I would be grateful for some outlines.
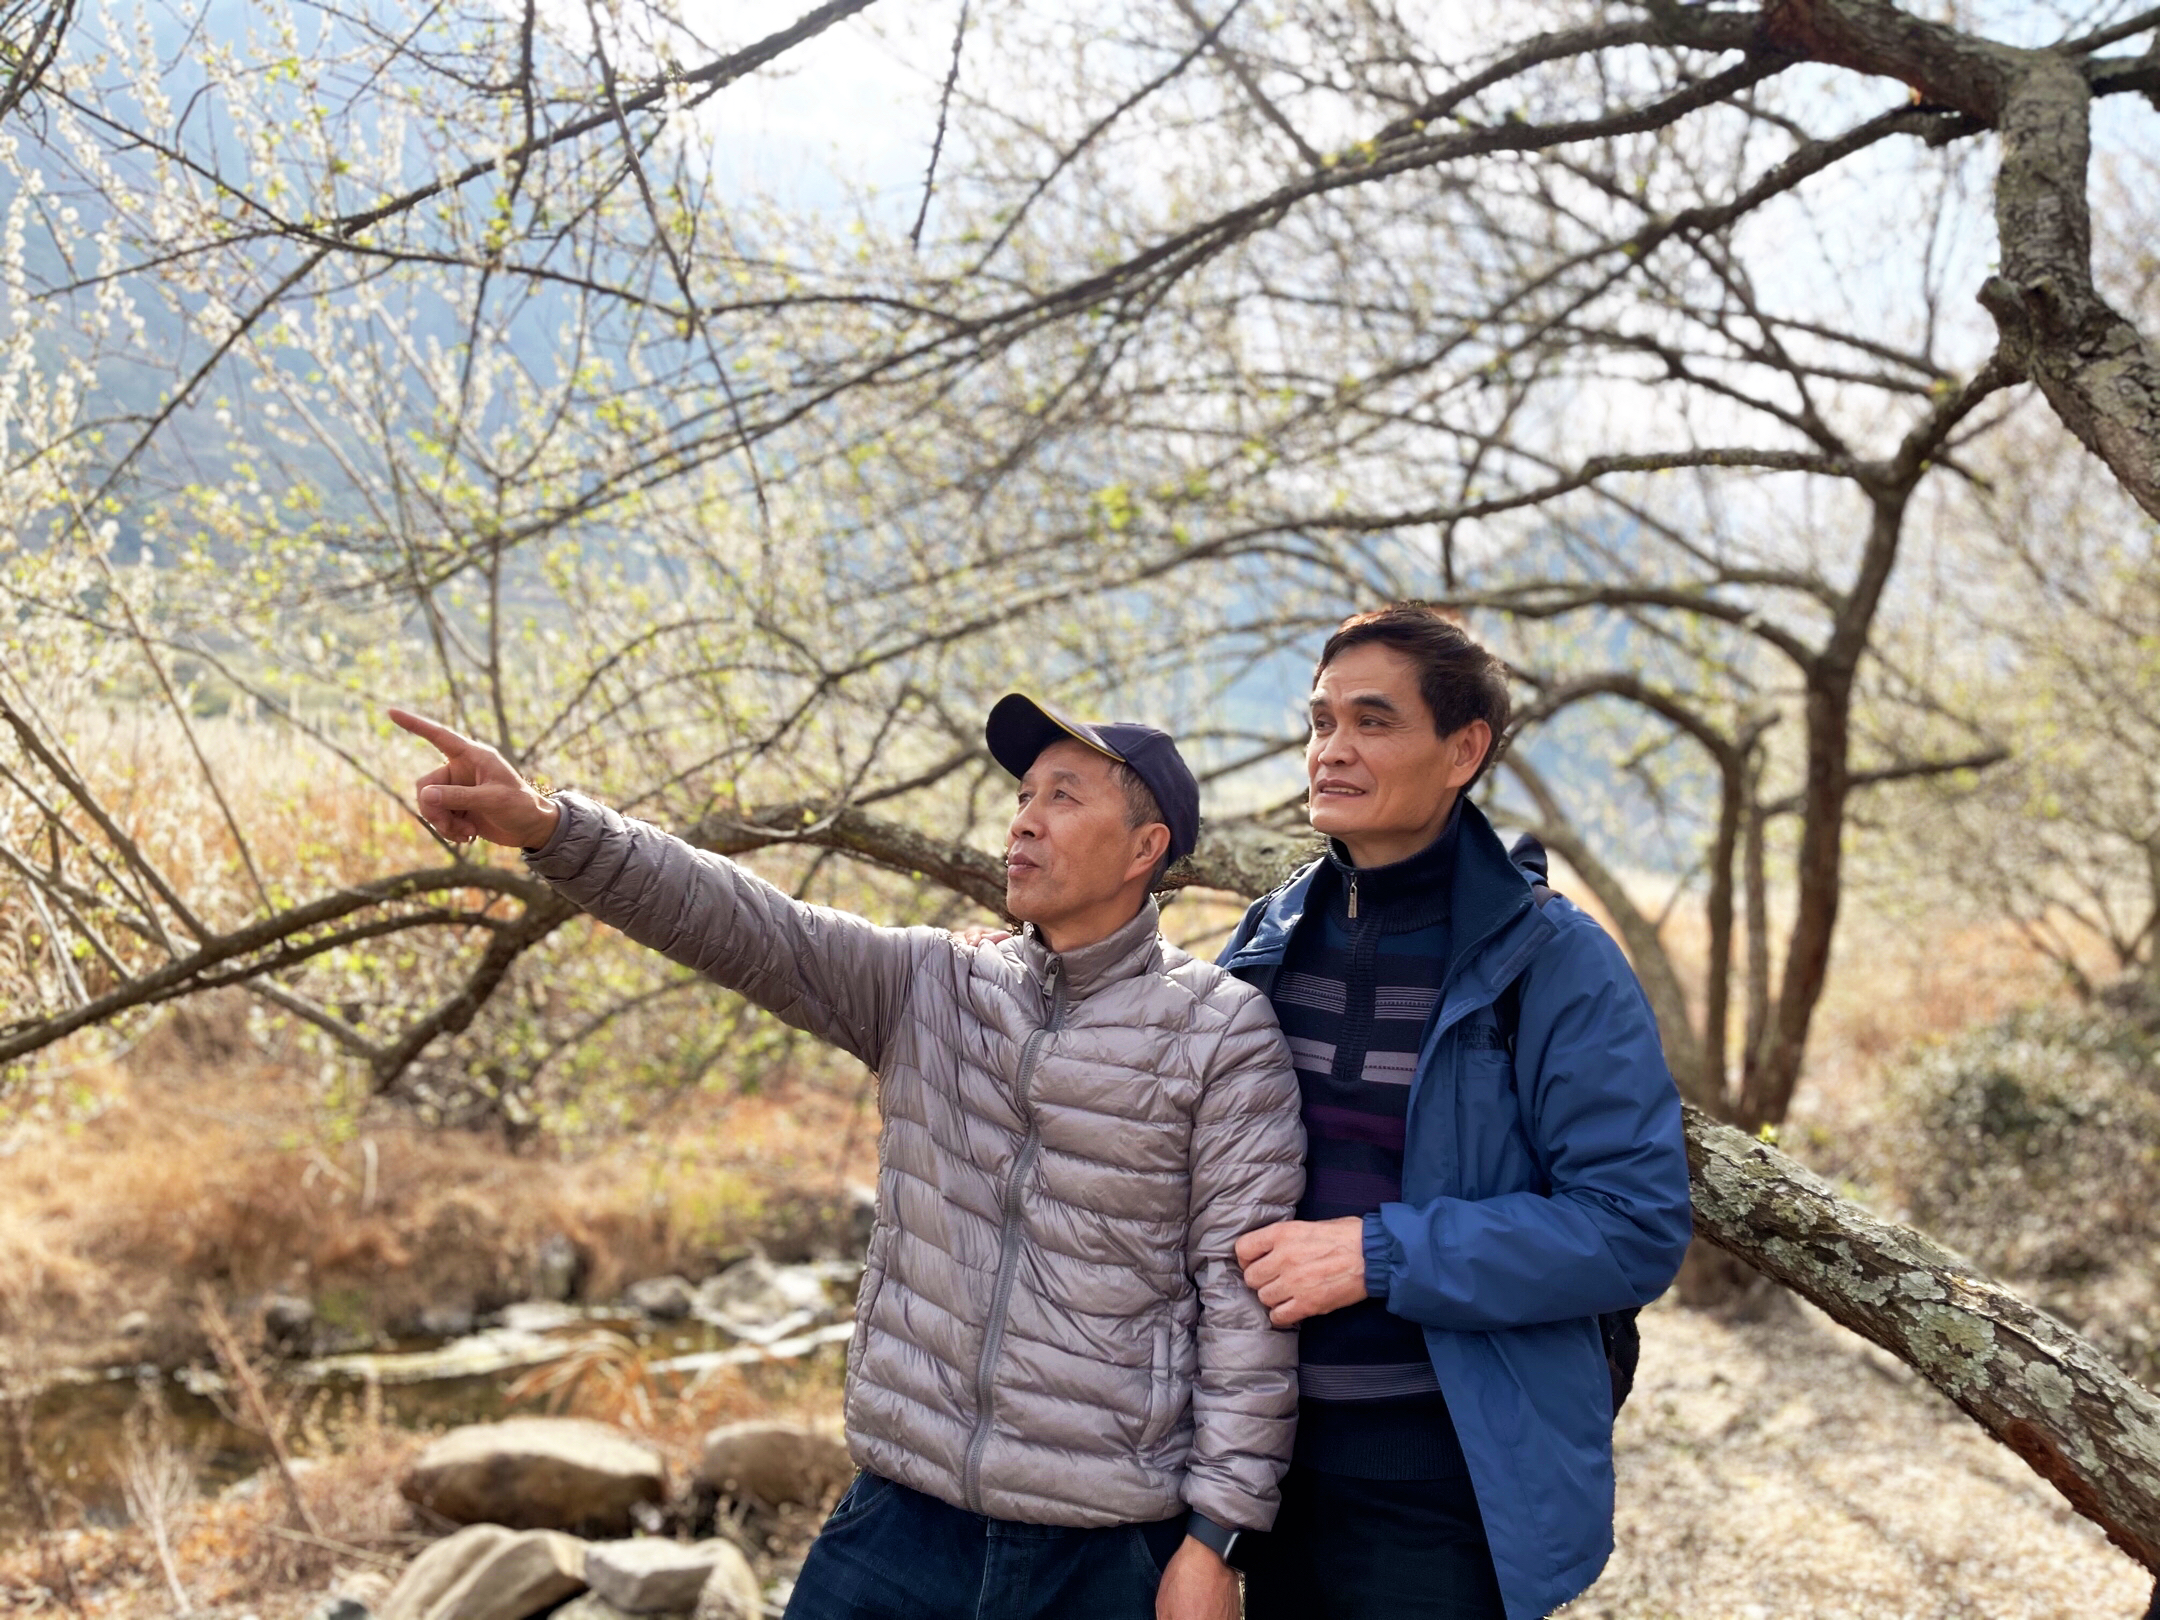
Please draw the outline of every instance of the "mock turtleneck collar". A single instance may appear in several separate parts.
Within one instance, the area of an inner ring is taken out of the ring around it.
[[[1052,958],[1059,959],[1068,996],[1078,999],[1106,985],[1150,970],[1159,950],[1159,908],[1150,896],[1133,919],[1104,939],[1063,953],[1050,951],[1034,924],[1025,925],[1016,940],[1023,961],[1040,978],[1046,978]]]
[[[1328,860],[1337,888],[1330,910],[1340,919],[1345,915],[1351,886],[1355,883],[1359,918],[1377,917],[1385,931],[1420,928],[1445,919],[1449,914],[1464,799],[1459,795],[1441,832],[1424,849],[1399,861],[1376,867],[1356,868],[1340,840],[1328,840]]]

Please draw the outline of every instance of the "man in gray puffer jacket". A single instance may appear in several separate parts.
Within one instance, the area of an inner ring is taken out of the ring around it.
[[[1298,1087],[1267,999],[1160,937],[1152,884],[1198,833],[1197,786],[1170,738],[1142,725],[1084,725],[1014,694],[991,712],[990,751],[1021,782],[1007,850],[1008,910],[1027,926],[1014,938],[972,947],[937,929],[894,929],[793,900],[735,864],[573,794],[541,795],[493,750],[400,710],[391,718],[441,748],[446,763],[419,779],[420,809],[441,834],[523,847],[530,868],[596,917],[864,1060],[880,1077],[879,1195],[847,1371],[846,1437],[862,1473],[829,1519],[798,1580],[790,1617],[1052,1616],[1235,1620],[1236,1582],[1225,1561],[1238,1532],[1270,1527],[1294,1432],[1297,1339],[1271,1326],[1234,1259],[1240,1235],[1291,1215],[1303,1187]]]

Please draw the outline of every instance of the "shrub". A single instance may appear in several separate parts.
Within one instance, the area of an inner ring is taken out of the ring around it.
[[[1894,1191],[1905,1217],[1989,1270],[2019,1284],[2149,1382],[2160,1376],[2160,1305],[2153,1274],[2160,1255],[2160,1041],[2145,1022],[2108,1007],[2030,1010],[1923,1047],[1891,1072],[1883,1127],[1866,1151],[1876,1184]]]

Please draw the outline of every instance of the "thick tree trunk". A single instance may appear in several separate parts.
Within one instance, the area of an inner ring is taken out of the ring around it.
[[[1838,1195],[1812,1173],[1774,1148],[1690,1109],[1687,1127],[1696,1230],[1910,1365],[2031,1466],[2132,1558],[2160,1573],[2160,1400],[2132,1380],[2089,1342],[1913,1229],[1880,1219]]]
[[[1997,321],[2006,351],[2037,384],[2066,426],[2113,470],[2127,491],[2150,513],[2160,518],[2160,357],[2135,328],[2101,297],[2092,280],[2087,184],[2091,89],[2077,65],[2042,53],[2012,82],[2001,116],[2002,164],[1995,193],[2002,273],[1983,285],[1981,301]]]

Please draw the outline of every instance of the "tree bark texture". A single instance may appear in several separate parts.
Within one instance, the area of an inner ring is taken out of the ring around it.
[[[1687,1130],[1696,1232],[1772,1277],[1912,1367],[2059,1490],[2072,1506],[2148,1569],[2160,1572],[2160,1401],[2076,1333],[1915,1230],[1879,1218],[1839,1196],[1824,1182],[1775,1148],[1689,1108]]]

